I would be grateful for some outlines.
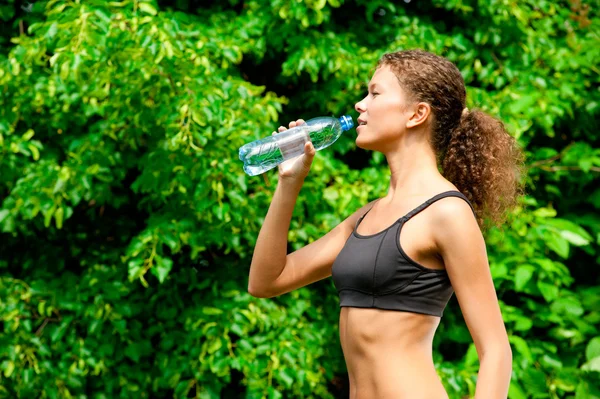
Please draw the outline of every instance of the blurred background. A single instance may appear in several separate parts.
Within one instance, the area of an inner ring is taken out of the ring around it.
[[[469,109],[479,108],[501,119],[527,152],[526,193],[504,226],[486,232],[490,264],[513,350],[514,364],[509,398],[600,398],[600,13],[597,1],[569,0],[368,0],[163,0],[54,0],[42,1],[2,0],[0,10],[0,398],[348,398],[348,381],[338,335],[339,304],[331,278],[274,299],[255,299],[247,293],[247,279],[253,248],[277,183],[276,169],[256,177],[245,176],[237,151],[241,145],[267,135],[293,119],[357,114],[353,105],[364,96],[378,58],[386,52],[420,47],[453,60],[466,79]],[[366,202],[386,194],[390,175],[383,156],[356,148],[354,128],[317,156],[296,206],[289,234],[289,252],[318,239]],[[452,399],[473,396],[478,368],[477,356],[455,298],[451,300],[434,340],[434,363]]]

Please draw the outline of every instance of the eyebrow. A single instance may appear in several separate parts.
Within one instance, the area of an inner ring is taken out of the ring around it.
[[[374,90],[375,88],[376,86],[377,88],[377,83],[372,83],[374,84],[369,84],[368,87],[369,90]]]

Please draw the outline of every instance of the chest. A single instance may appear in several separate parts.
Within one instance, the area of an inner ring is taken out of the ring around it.
[[[350,289],[368,293],[375,292],[384,295],[400,291],[421,275],[429,271],[427,267],[416,261],[405,252],[400,239],[404,234],[404,223],[397,223],[373,235],[362,235],[356,230],[350,236],[332,266],[332,276],[337,289]],[[416,246],[419,250],[415,251],[420,259],[430,260],[435,257],[431,254],[431,244],[425,241],[409,239],[412,247]],[[434,263],[429,260],[428,264]]]

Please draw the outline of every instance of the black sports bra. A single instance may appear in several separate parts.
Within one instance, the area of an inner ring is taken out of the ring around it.
[[[340,307],[376,308],[420,313],[441,317],[446,306],[453,293],[453,289],[446,271],[427,268],[414,261],[405,253],[400,244],[400,233],[404,224],[414,216],[438,200],[448,197],[458,197],[463,199],[473,208],[467,198],[459,191],[447,191],[433,197],[401,218],[384,230],[376,234],[365,236],[358,234],[356,229],[370,209],[358,220],[354,229],[332,266],[332,278],[340,298]]]

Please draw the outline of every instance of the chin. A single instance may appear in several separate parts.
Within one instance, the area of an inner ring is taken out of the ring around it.
[[[364,149],[361,142],[360,137],[359,135],[355,140],[355,143],[358,148],[362,148]]]
[[[364,140],[364,137],[359,134],[356,139],[355,142],[357,147],[366,150],[371,150],[373,149],[369,147],[369,142]]]

